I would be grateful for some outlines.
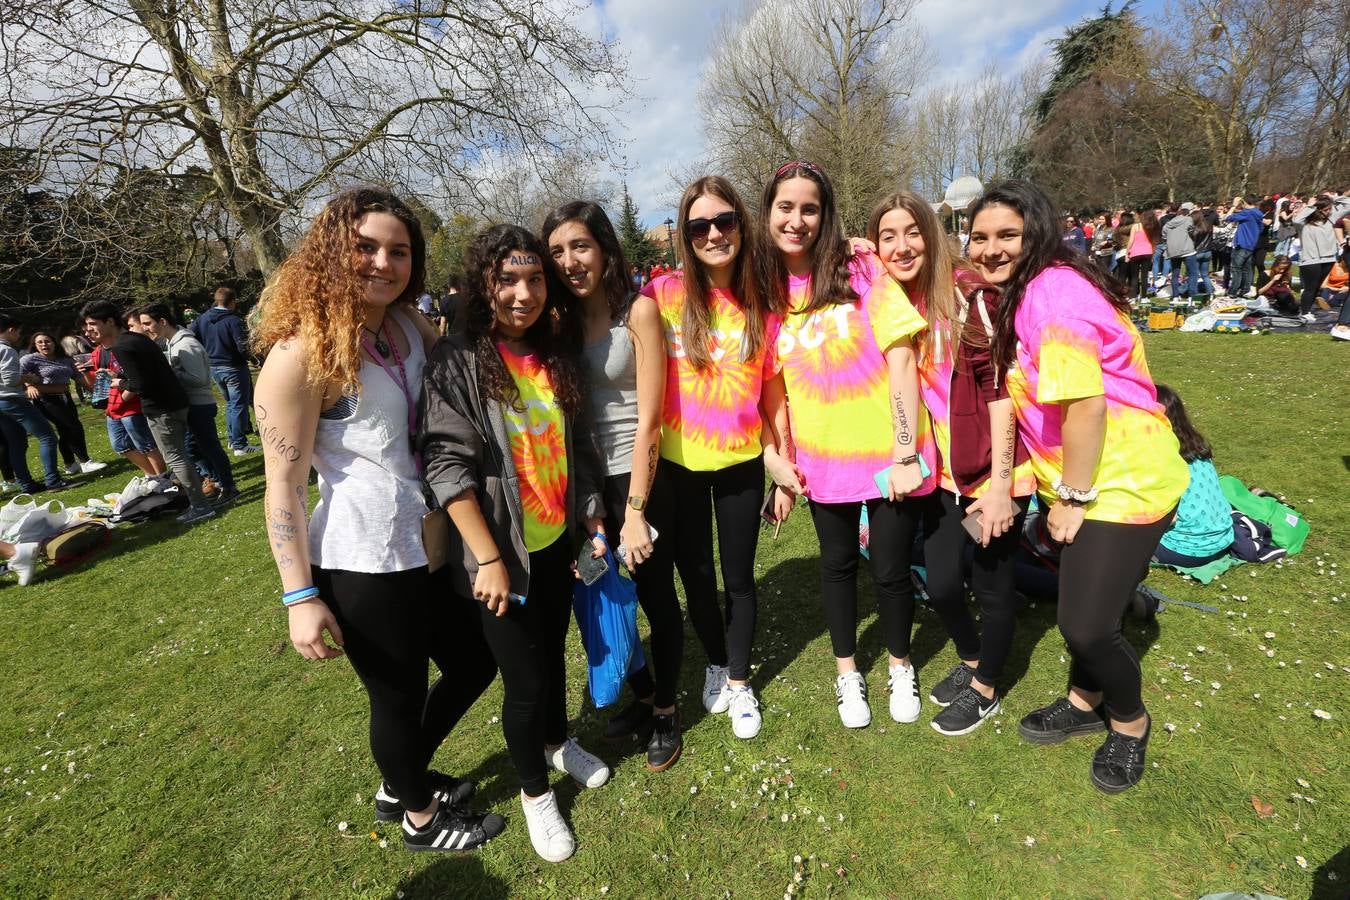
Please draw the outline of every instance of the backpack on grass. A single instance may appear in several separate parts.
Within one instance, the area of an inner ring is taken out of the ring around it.
[[[186,495],[177,488],[156,492],[137,497],[126,503],[119,503],[121,510],[110,520],[115,524],[144,521],[174,512],[181,512],[187,509],[190,504]]]
[[[111,530],[101,523],[87,520],[73,523],[40,543],[39,552],[52,564],[58,566],[72,564],[91,556],[107,545],[111,538]]]
[[[1298,512],[1269,494],[1258,495],[1250,490],[1235,476],[1226,475],[1220,477],[1220,485],[1225,497],[1233,508],[1254,520],[1269,526],[1271,541],[1274,545],[1288,551],[1291,557],[1301,551],[1310,530],[1308,523]]]

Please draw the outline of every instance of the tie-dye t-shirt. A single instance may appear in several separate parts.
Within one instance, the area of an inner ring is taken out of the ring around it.
[[[1021,431],[1030,452],[1041,496],[1048,504],[1055,499],[1053,485],[1062,475],[1061,402],[1104,395],[1107,411],[1105,438],[1094,484],[1100,495],[1086,507],[1086,519],[1129,524],[1157,522],[1176,506],[1188,483],[1188,471],[1177,440],[1157,398],[1140,338],[1129,318],[1115,308],[1084,277],[1065,266],[1048,267],[1029,282],[1014,319],[1017,338],[1016,365],[1007,375]],[[1086,490],[1090,485],[1071,485]]]
[[[510,440],[512,457],[517,474],[524,519],[524,540],[527,551],[536,552],[548,547],[562,535],[566,527],[566,497],[568,473],[563,413],[556,401],[550,375],[535,354],[517,355],[499,341],[498,349],[519,392],[524,412],[509,403],[503,403],[504,418]]]
[[[952,348],[939,345],[919,365],[920,390],[923,403],[930,416],[938,457],[936,470],[941,489],[955,495],[961,493],[952,474],[950,463],[951,451],[950,402],[953,378],[955,374]],[[1036,479],[1031,462],[1028,458],[1013,469],[1011,497],[1029,497],[1036,489]],[[967,314],[967,327],[972,321],[976,328],[984,328],[984,320],[980,317],[978,308],[971,306]],[[966,492],[966,496],[978,499],[990,485],[990,479],[986,479]],[[957,323],[953,323],[953,332],[958,328]]]
[[[761,452],[761,419],[759,411],[762,384],[779,373],[775,349],[780,318],[770,315],[762,349],[753,359],[742,359],[747,316],[728,290],[710,289],[710,365],[701,372],[689,362],[682,344],[682,321],[685,299],[682,273],[678,272],[656,278],[641,290],[656,301],[666,337],[667,373],[660,446],[661,457],[694,471],[715,471],[756,458]]]
[[[883,273],[873,256],[854,259],[850,267],[850,282],[859,299],[825,308],[808,315],[794,311],[785,317],[776,344],[787,390],[796,462],[805,477],[807,496],[818,503],[840,503],[876,499],[882,496],[872,476],[891,465],[894,436],[889,408],[889,377],[883,349],[924,329],[925,322],[908,301],[902,287]],[[924,410],[911,410],[916,431],[916,449],[928,464],[930,472],[936,471],[936,449]],[[809,298],[810,276],[789,279],[789,306],[794,310],[805,306]],[[935,481],[931,474],[911,496],[925,495],[934,489]]]

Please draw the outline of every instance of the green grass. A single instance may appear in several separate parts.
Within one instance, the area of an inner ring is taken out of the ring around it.
[[[1127,634],[1142,649],[1145,697],[1156,723],[1147,779],[1123,796],[1106,797],[1088,783],[1091,740],[1036,748],[1016,737],[1016,719],[1060,692],[1067,671],[1051,605],[1041,603],[1023,614],[1010,669],[1016,678],[999,721],[961,739],[944,739],[927,726],[933,707],[913,726],[895,726],[886,715],[879,629],[866,588],[861,656],[873,692],[874,724],[860,733],[841,729],[834,709],[832,660],[818,603],[814,538],[807,516],[795,515],[776,543],[764,535],[759,556],[761,617],[753,677],[766,709],[759,739],[737,742],[722,717],[705,717],[697,700],[703,661],[690,633],[682,703],[687,727],[684,757],[664,775],[647,773],[639,756],[601,750],[617,771],[609,786],[583,794],[560,780],[559,795],[578,836],[579,852],[564,865],[543,864],[530,849],[498,723],[499,683],[471,711],[437,756],[438,767],[478,779],[482,801],[508,817],[506,834],[476,854],[441,858],[402,850],[397,825],[374,827],[371,802],[378,780],[367,746],[366,698],[346,662],[307,663],[290,649],[274,571],[261,530],[261,460],[238,464],[245,498],[219,520],[186,530],[161,522],[120,529],[101,557],[64,571],[46,571],[30,588],[0,587],[0,771],[0,896],[375,896],[779,897],[800,871],[802,896],[1192,897],[1229,888],[1291,897],[1343,896],[1350,885],[1349,644],[1346,633],[1350,522],[1344,347],[1318,337],[1166,334],[1146,338],[1154,375],[1178,388],[1215,446],[1219,468],[1287,496],[1313,523],[1306,551],[1284,566],[1245,566],[1207,588],[1158,572],[1149,580],[1170,596],[1220,605],[1218,616],[1174,606],[1147,630],[1132,622]],[[921,609],[913,649],[926,688],[956,660],[935,616]],[[121,461],[109,476],[65,493],[68,503],[116,489],[131,475]],[[569,651],[571,708],[582,707],[584,659],[573,635]],[[587,707],[575,724],[584,744],[596,748],[603,717]],[[110,459],[101,423],[88,417],[97,457]],[[1274,817],[1258,818],[1251,797],[1274,804]]]

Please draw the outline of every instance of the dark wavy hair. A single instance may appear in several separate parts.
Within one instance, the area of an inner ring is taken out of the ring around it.
[[[1145,232],[1151,244],[1155,247],[1162,241],[1162,229],[1157,216],[1152,209],[1145,209],[1140,211],[1139,221]]]
[[[502,224],[489,227],[477,235],[469,246],[465,262],[465,287],[463,307],[465,337],[474,349],[481,385],[486,396],[524,412],[519,392],[496,346],[497,334],[494,298],[502,264],[512,251],[523,251],[538,257],[546,275],[549,270],[542,242],[522,227]],[[548,291],[544,310],[522,338],[539,357],[551,377],[556,398],[567,415],[573,417],[581,408],[584,393],[580,366],[568,340],[561,334],[560,307],[560,288],[553,279],[547,279]]]
[[[797,312],[811,313],[832,305],[852,302],[858,298],[850,283],[848,264],[851,257],[838,215],[834,189],[828,177],[818,166],[808,162],[794,162],[783,165],[765,185],[759,208],[759,226],[762,251],[759,256],[760,282],[770,308],[782,314],[788,313],[788,269],[775,245],[770,224],[772,208],[780,185],[789,179],[806,178],[816,184],[820,197],[820,223],[813,246],[807,249],[812,258],[810,291],[805,307]]]
[[[708,304],[711,280],[695,253],[687,227],[691,207],[702,196],[712,196],[722,200],[732,207],[739,219],[740,247],[734,262],[731,293],[746,315],[746,328],[742,351],[744,361],[755,358],[764,346],[768,315],[773,311],[765,300],[757,278],[758,233],[744,203],[730,182],[721,176],[711,175],[698,178],[685,189],[677,211],[677,237],[685,297],[681,326],[683,347],[688,360],[696,370],[702,371],[711,365],[710,330],[711,315]]]
[[[1136,220],[1134,214],[1128,211],[1122,213],[1113,234],[1114,245],[1117,250],[1127,249],[1130,241],[1130,232]]]
[[[625,317],[632,300],[632,291],[628,276],[628,264],[619,240],[609,218],[601,206],[591,201],[573,201],[553,209],[545,218],[540,233],[541,241],[547,248],[551,234],[564,224],[574,221],[586,227],[602,253],[605,263],[601,278],[612,321],[620,321]],[[556,276],[559,287],[571,295],[562,275],[552,263],[550,258],[549,270]]]
[[[1213,454],[1211,445],[1201,432],[1194,426],[1179,395],[1167,385],[1160,383],[1155,383],[1158,401],[1163,405],[1165,413],[1179,442],[1181,455],[1188,462],[1212,459]]]
[[[1027,181],[1009,180],[995,185],[974,202],[970,211],[972,227],[979,213],[987,207],[1003,206],[1017,213],[1024,220],[1020,255],[1013,263],[1012,276],[1002,287],[1003,298],[997,310],[992,355],[996,366],[1005,373],[1014,360],[1017,340],[1014,327],[1016,313],[1030,281],[1050,266],[1060,266],[1071,269],[1090,283],[1109,302],[1120,311],[1127,312],[1131,309],[1125,285],[1105,272],[1085,255],[1077,253],[1062,241],[1061,219],[1052,201],[1039,187]]]

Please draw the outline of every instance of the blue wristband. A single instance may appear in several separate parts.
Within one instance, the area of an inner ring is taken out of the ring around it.
[[[318,588],[310,585],[309,587],[298,589],[284,593],[282,599],[284,605],[289,607],[293,605],[318,596],[320,592]]]

